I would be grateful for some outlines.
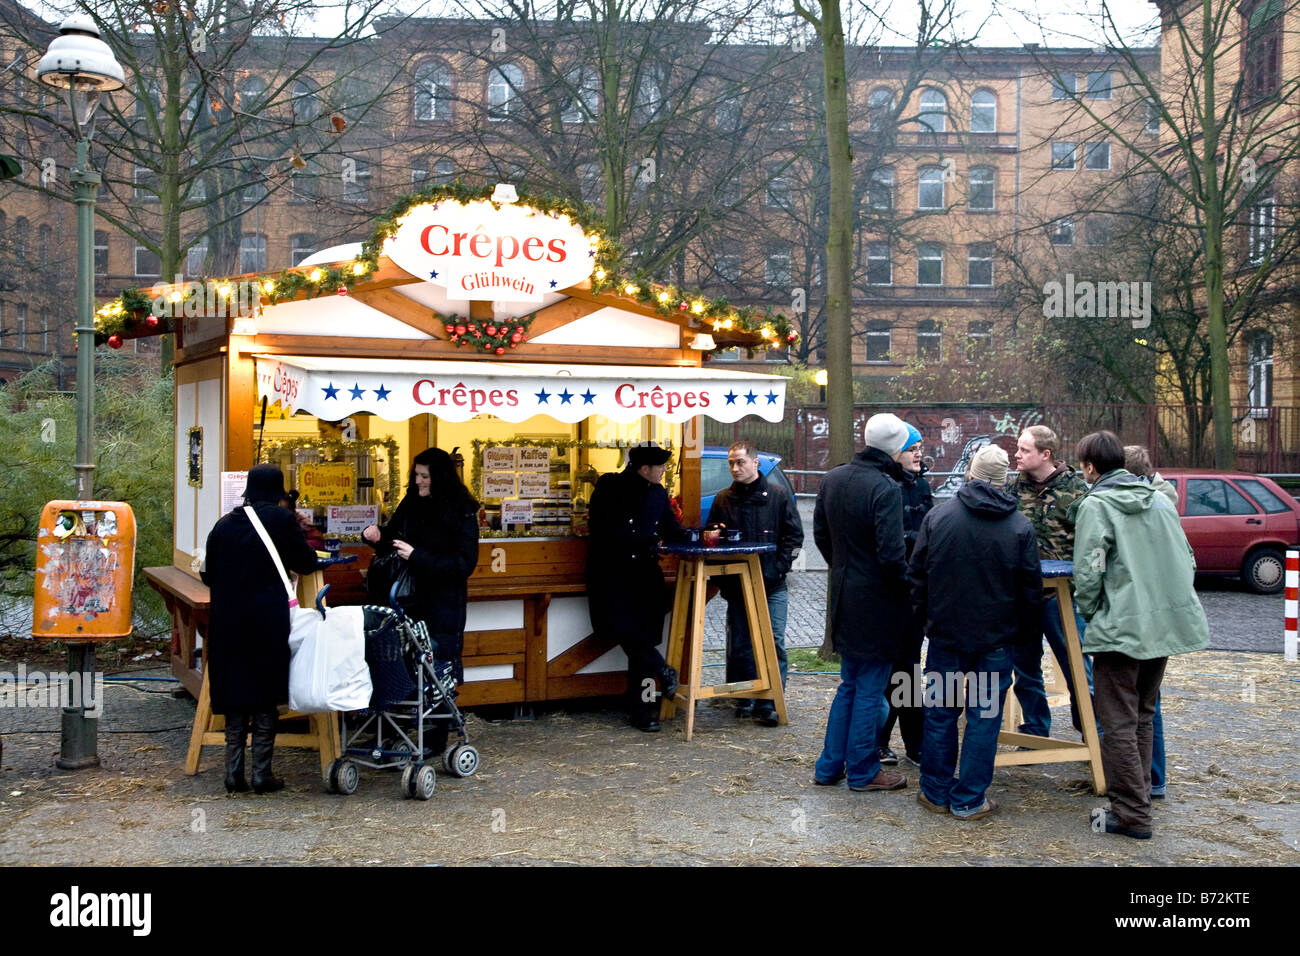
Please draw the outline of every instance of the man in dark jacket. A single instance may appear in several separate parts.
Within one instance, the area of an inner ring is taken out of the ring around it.
[[[984,796],[992,778],[1003,701],[1011,680],[1014,646],[1040,640],[1042,590],[1036,536],[1032,525],[1017,509],[1015,496],[1002,489],[1009,464],[1005,450],[986,444],[972,459],[967,481],[952,502],[928,514],[920,530],[909,567],[913,607],[924,616],[929,644],[926,663],[920,802],[927,809],[971,821],[995,813],[997,804]],[[964,707],[967,723],[961,744],[960,779],[954,779],[958,748],[957,721]]]
[[[903,479],[898,460],[907,437],[906,424],[892,414],[872,415],[864,430],[865,448],[850,462],[832,469],[822,480],[814,515],[814,538],[829,567],[829,583],[827,625],[834,649],[841,657],[841,681],[829,713],[823,750],[814,767],[814,782],[831,786],[847,776],[850,789],[857,791],[893,790],[907,786],[905,777],[880,767],[877,740],[885,709],[885,688],[908,618],[900,483]]]
[[[244,510],[252,508],[274,544],[286,571],[311,572],[318,567],[315,552],[309,547],[294,514],[277,505],[285,493],[282,472],[274,465],[258,465],[249,471],[245,493],[246,504],[219,519],[207,537],[202,579],[209,587],[211,606],[206,649],[212,711],[226,716],[226,788],[230,793],[249,790],[244,765],[246,735],[252,727],[253,789],[260,794],[283,789],[283,781],[271,773],[278,704],[288,701],[290,617],[286,587],[267,549]]]
[[[656,548],[659,539],[682,540],[685,534],[673,513],[666,490],[661,485],[670,452],[650,444],[630,448],[628,466],[621,472],[601,475],[592,494],[589,507],[589,540],[587,574],[589,609],[594,631],[617,641],[628,657],[628,688],[632,723],[645,732],[659,731],[659,702],[653,689],[656,679],[663,694],[673,696],[678,684],[676,671],[668,665],[658,649],[663,637],[664,617],[670,606]]]
[[[728,449],[728,464],[734,483],[716,495],[706,522],[710,526],[740,530],[742,540],[777,544],[777,552],[761,554],[763,582],[783,688],[786,682],[788,668],[785,642],[788,602],[785,578],[803,541],[803,530],[796,505],[788,491],[760,474],[757,446],[750,441],[737,441]],[[757,673],[742,592],[738,579],[729,576],[721,579],[721,592],[728,604],[726,679],[728,683],[755,679]],[[736,708],[737,717],[753,716],[761,724],[774,727],[779,724],[773,701],[762,700],[757,702],[743,701]]]

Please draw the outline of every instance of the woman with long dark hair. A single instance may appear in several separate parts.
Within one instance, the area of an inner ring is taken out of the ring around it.
[[[363,538],[374,546],[378,556],[393,552],[408,563],[413,582],[412,597],[403,600],[403,610],[412,618],[426,623],[438,662],[450,664],[458,684],[462,679],[461,656],[467,604],[467,582],[477,563],[479,541],[478,504],[458,476],[449,453],[433,447],[414,456],[407,492],[383,528],[372,525],[363,530]]]

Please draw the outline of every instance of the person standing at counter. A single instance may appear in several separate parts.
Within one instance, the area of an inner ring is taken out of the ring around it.
[[[407,492],[384,527],[368,526],[361,535],[381,556],[394,551],[408,565],[412,578],[412,596],[402,601],[404,613],[426,624],[436,657],[439,673],[450,673],[458,684],[463,680],[461,658],[468,600],[467,583],[477,564],[479,547],[478,503],[459,478],[449,453],[433,447],[414,456]]]
[[[306,541],[295,516],[277,504],[285,495],[282,471],[274,465],[257,465],[248,472],[244,504],[218,520],[207,538],[202,579],[210,588],[211,605],[206,654],[212,711],[225,716],[226,760],[225,786],[228,792],[245,792],[250,788],[245,773],[245,742],[252,727],[252,789],[259,794],[275,792],[284,788],[284,781],[271,772],[279,704],[288,701],[290,651],[288,642],[290,623],[288,600],[282,578],[267,548],[246,512],[253,512],[269,536],[286,570],[304,573],[316,571],[317,557]]]
[[[671,697],[678,688],[678,675],[657,649],[663,637],[663,619],[670,606],[656,547],[660,539],[682,540],[686,537],[670,506],[668,494],[661,484],[671,452],[650,443],[631,448],[625,470],[600,476],[589,504],[590,531],[587,572],[589,610],[595,632],[618,642],[627,655],[630,716],[634,726],[645,732],[659,732],[659,700],[653,689],[656,681],[662,694]]]

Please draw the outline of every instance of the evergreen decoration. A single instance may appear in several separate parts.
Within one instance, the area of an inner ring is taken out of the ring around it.
[[[321,462],[344,462],[349,460],[349,453],[361,449],[369,453],[375,453],[382,449],[386,454],[377,456],[376,464],[387,464],[388,481],[381,509],[381,524],[385,515],[390,515],[402,495],[402,476],[399,472],[398,443],[392,436],[383,438],[359,439],[348,441],[319,438],[301,438],[280,440],[267,440],[263,446],[259,463],[275,464],[285,470],[286,483],[289,476],[284,464],[279,459],[282,454],[289,453],[289,464],[298,466],[314,462],[292,462],[292,451],[306,450],[318,452]],[[354,543],[362,540],[359,535],[331,535]]]
[[[786,316],[768,308],[734,307],[725,299],[709,299],[700,292],[656,283],[642,274],[628,275],[620,270],[621,250],[617,243],[601,235],[601,222],[586,208],[545,193],[521,195],[517,203],[553,217],[567,216],[588,235],[596,252],[590,283],[592,292],[624,296],[664,317],[689,317],[692,328],[714,335],[715,351],[740,346],[752,354],[755,349],[782,348],[799,341]],[[463,203],[491,201],[494,186],[470,187],[457,182],[429,187],[401,199],[380,215],[360,254],[349,265],[294,267],[280,272],[217,280],[229,295],[232,281],[255,282],[261,291],[261,302],[273,304],[304,298],[349,294],[353,285],[366,281],[378,268],[384,242],[396,234],[405,215],[418,205],[448,201]],[[149,323],[154,300],[163,292],[130,288],[95,312],[96,344],[103,344],[112,334],[124,339],[174,331],[175,319],[166,314]],[[502,355],[526,341],[531,316],[509,320],[508,335],[486,331],[492,324],[433,313],[448,329],[451,342]],[[184,294],[173,290],[173,302],[184,302]],[[203,286],[206,280],[193,280]]]

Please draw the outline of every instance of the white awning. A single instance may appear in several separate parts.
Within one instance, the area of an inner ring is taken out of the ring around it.
[[[303,410],[331,422],[366,411],[389,420],[401,420],[429,412],[446,421],[464,422],[483,412],[514,423],[541,414],[573,424],[595,414],[626,423],[648,415],[679,423],[701,414],[729,424],[751,414],[775,423],[783,419],[786,381],[785,377],[705,368],[578,365],[257,355],[258,394],[290,410]]]

